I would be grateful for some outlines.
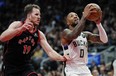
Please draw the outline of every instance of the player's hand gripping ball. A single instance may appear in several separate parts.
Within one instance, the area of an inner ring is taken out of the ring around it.
[[[90,11],[92,11],[90,15],[85,18],[90,21],[95,21],[99,19],[102,15],[102,11],[99,5],[98,5],[94,3],[89,3],[89,5],[88,3],[84,9],[84,11],[88,10],[88,8],[93,7],[95,7]]]

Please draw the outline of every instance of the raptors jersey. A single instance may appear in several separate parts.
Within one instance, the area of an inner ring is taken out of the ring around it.
[[[19,35],[17,36],[16,36],[10,40],[6,42],[4,49],[4,53],[3,57],[4,55],[3,61],[5,66],[20,66],[25,64],[29,64],[30,63],[30,59],[33,54],[33,51],[36,47],[38,42],[39,36],[38,30],[33,33],[31,33],[27,30],[23,32]]]
[[[64,55],[65,54],[67,54],[70,58],[70,60],[66,61],[66,66],[65,71],[67,72],[71,71],[69,72],[76,72],[78,74],[86,73],[90,73],[90,72],[87,66],[86,66],[88,59],[87,60],[88,56],[88,46],[87,39],[84,33],[81,33],[76,39],[72,40],[72,41],[69,45],[63,46]]]

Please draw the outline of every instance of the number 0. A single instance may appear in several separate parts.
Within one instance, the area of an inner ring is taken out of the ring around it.
[[[80,49],[80,58],[83,58],[84,56],[84,49]]]

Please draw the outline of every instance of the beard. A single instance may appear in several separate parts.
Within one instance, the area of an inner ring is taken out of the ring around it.
[[[71,26],[74,27],[78,24],[79,21],[78,20],[74,20],[74,21]]]
[[[70,26],[74,27],[79,23],[74,23]]]

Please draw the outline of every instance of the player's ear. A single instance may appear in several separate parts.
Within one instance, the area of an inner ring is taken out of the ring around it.
[[[28,13],[27,16],[27,18],[30,18],[30,15],[32,14]]]
[[[84,14],[84,12],[81,13]]]

